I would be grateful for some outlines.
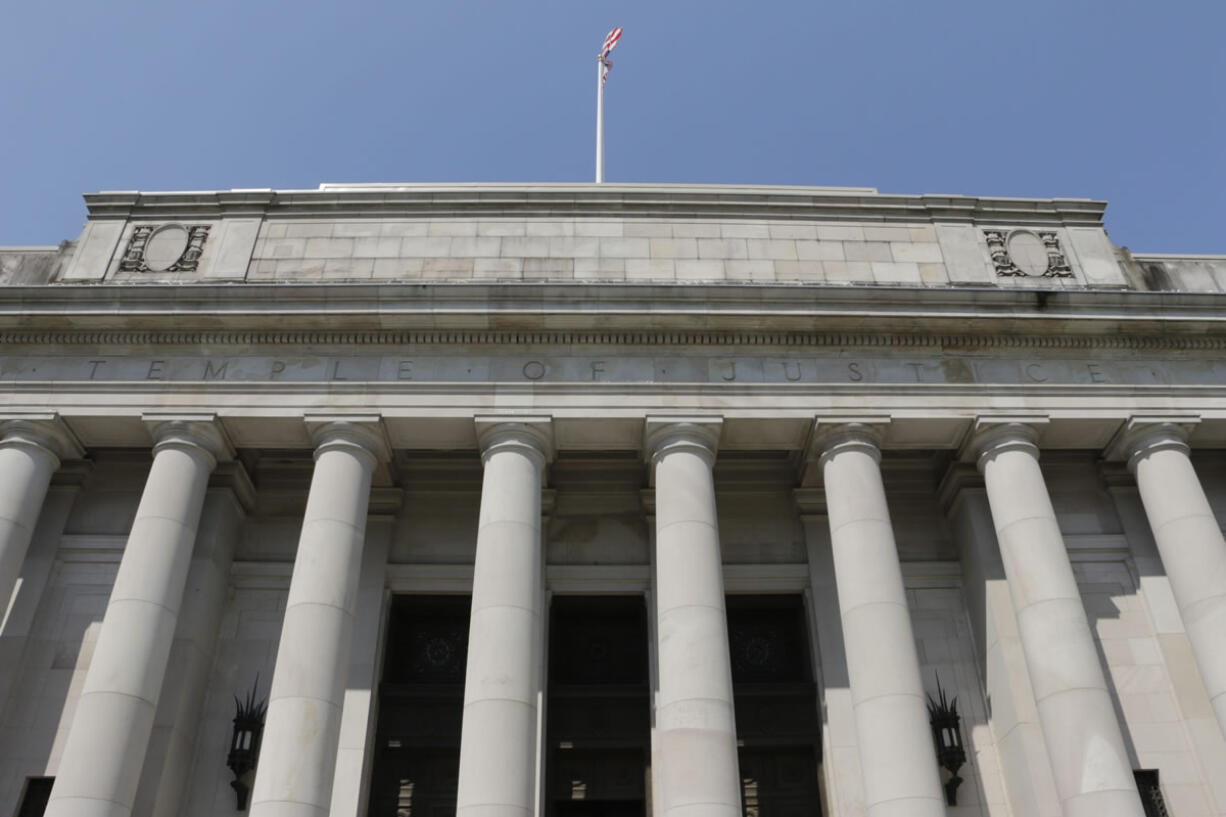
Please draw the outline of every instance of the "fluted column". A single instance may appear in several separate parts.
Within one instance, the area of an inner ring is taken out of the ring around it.
[[[834,567],[863,780],[866,812],[869,817],[944,817],[945,805],[932,738],[906,594],[879,467],[880,451],[876,432],[867,424],[850,423],[838,426],[818,438],[819,462],[826,494]]]
[[[52,414],[45,417],[25,419],[11,419],[0,421],[0,625],[2,622],[25,559],[35,524],[38,519],[53,473],[59,468],[61,457],[80,458],[84,453],[66,428]]]
[[[315,463],[286,605],[250,810],[252,817],[322,817],[328,814],[336,761],[348,659],[373,473],[379,460],[390,456],[382,431],[376,420],[326,422],[314,428]]]
[[[543,605],[541,521],[541,492],[544,469],[552,448],[547,418],[508,420],[477,418],[484,471],[477,536],[462,725],[456,814],[462,817],[524,817],[535,812],[542,661]]]
[[[661,777],[656,812],[663,817],[738,817],[740,813],[740,784],[721,555],[712,471],[720,432],[720,421],[701,418],[649,420],[644,450],[652,462],[655,486],[656,550],[656,623],[659,685],[655,716],[657,758],[653,759],[653,772]]]
[[[1105,814],[1138,817],[1143,813],[1119,725],[1105,681],[1079,591],[1038,462],[1037,430],[1017,421],[981,425],[970,445],[983,475],[1023,649],[1057,789],[1066,817],[1097,817]]]
[[[154,421],[154,459],[130,532],[56,776],[46,814],[55,817],[125,817],[131,813],[166,670],[209,476],[219,458],[233,455],[220,430],[212,421],[191,420]]]
[[[1226,732],[1226,541],[1190,460],[1185,431],[1176,422],[1138,423],[1123,436],[1120,448],[1137,480],[1137,485],[1171,589],[1220,727]]]

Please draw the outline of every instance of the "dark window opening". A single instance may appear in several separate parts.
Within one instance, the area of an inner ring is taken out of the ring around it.
[[[1142,802],[1144,812],[1147,817],[1170,817],[1160,787],[1158,770],[1134,770],[1134,776]]]
[[[646,608],[642,597],[554,597],[550,612],[547,753],[547,814],[551,817],[643,817],[648,812],[650,735]]]
[[[54,781],[54,777],[29,777],[26,782],[25,788],[16,817],[41,817],[45,812]]]
[[[808,630],[802,597],[791,595],[772,596],[728,596],[727,612],[742,795],[742,813],[747,817],[812,817],[821,815],[819,782],[820,736],[816,690],[811,669]]]
[[[369,810],[370,817],[437,817],[455,814],[464,685],[471,601],[469,596],[398,596],[393,599],[389,619],[382,680],[379,691],[379,710]]]

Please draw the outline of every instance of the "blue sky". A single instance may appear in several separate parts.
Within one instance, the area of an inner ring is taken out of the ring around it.
[[[1226,253],[1226,2],[1214,0],[1028,2],[748,2],[661,0],[639,2],[420,0],[399,3],[230,0],[207,3],[45,0],[5,4],[0,13],[0,244],[48,244],[77,236],[85,215],[80,193],[104,189],[312,188],[325,181],[591,181],[596,51],[609,27],[625,28],[607,90],[607,181],[875,186],[884,192],[1098,198],[1108,200],[1107,225],[1114,241],[1140,252]]]

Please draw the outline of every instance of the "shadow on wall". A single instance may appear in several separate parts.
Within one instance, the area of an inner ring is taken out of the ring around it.
[[[1121,563],[1100,565],[1075,565],[1079,587],[1091,631],[1096,634],[1094,644],[1110,695],[1114,712],[1121,729],[1130,764],[1134,769],[1141,768],[1136,747],[1129,729],[1129,721],[1121,702],[1121,692],[1112,668],[1136,667],[1129,632],[1136,630],[1138,635],[1149,630],[1140,607],[1135,587],[1126,587],[1119,582],[1093,581],[1107,576],[1086,576],[1087,572],[1100,573],[1103,569],[1127,572]],[[1137,604],[1138,609],[1133,611],[1140,621],[1129,621],[1122,606],[1125,595]],[[1136,672],[1124,670],[1126,674],[1135,676]]]

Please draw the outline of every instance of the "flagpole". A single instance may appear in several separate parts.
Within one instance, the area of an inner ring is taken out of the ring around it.
[[[604,179],[603,119],[603,71],[604,55],[599,55],[597,62],[597,76],[598,84],[596,130],[596,150],[595,183],[602,183]]]

